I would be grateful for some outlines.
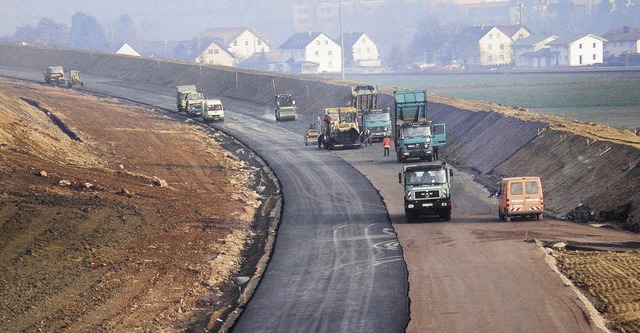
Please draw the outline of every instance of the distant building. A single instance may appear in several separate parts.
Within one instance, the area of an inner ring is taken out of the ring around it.
[[[247,28],[216,28],[208,31],[202,34],[201,39],[212,40],[220,46],[224,48],[237,59],[238,62],[242,61],[257,52],[270,52],[270,48],[267,38],[260,35]]]
[[[514,26],[481,26],[469,27],[456,36],[448,46],[451,50],[451,53],[457,61],[465,66],[493,66],[508,65],[513,63],[511,45],[514,41],[531,36],[531,32],[526,27],[519,25]]]
[[[640,53],[640,28],[636,28],[628,26],[618,29],[612,29],[601,36],[608,41],[604,45],[604,58],[615,57],[627,54]]]
[[[237,66],[244,68],[276,72],[284,72],[284,64],[282,54],[273,52],[256,52],[248,58],[242,62]]]
[[[362,32],[356,33],[348,33],[344,34],[345,64],[347,70],[353,72],[372,72],[381,71],[381,61],[377,46],[368,35]]]
[[[550,51],[555,54],[555,61],[553,65],[558,66],[588,66],[603,63],[603,47],[606,39],[596,35],[590,34],[574,35],[561,37],[549,43]]]
[[[226,49],[226,48],[220,45],[215,42],[211,42],[210,44],[203,49],[195,59],[195,61],[200,63],[214,65],[230,66],[234,66],[235,62],[235,57],[230,53]]]
[[[316,31],[323,31],[334,36],[340,32],[340,11],[342,8],[343,18],[356,17],[362,18],[365,17],[372,17],[376,14],[376,10],[386,2],[382,0],[360,0],[358,1],[346,1],[342,2],[332,1],[319,2],[301,1],[293,6],[293,23],[295,32]]]
[[[140,57],[142,55],[138,52],[131,46],[127,43],[123,43],[123,45],[119,47],[117,51],[114,53],[124,55],[136,56]]]
[[[308,73],[313,67],[317,68],[316,73],[326,72],[331,73],[342,72],[342,67],[341,46],[323,33],[319,32],[313,33],[297,33],[293,35],[280,46],[281,52],[285,61],[285,71],[300,73],[304,72]]]
[[[532,36],[520,39],[512,43],[511,46],[514,56],[514,67],[528,67],[541,68],[548,67],[555,62],[555,54],[552,53],[548,44],[559,37],[553,35],[551,36]]]

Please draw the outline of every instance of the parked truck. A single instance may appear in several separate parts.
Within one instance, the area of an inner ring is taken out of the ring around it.
[[[295,100],[291,94],[277,94],[275,97],[276,102],[275,115],[276,121],[294,120],[296,119],[297,107],[295,104]]]
[[[447,163],[438,164],[434,163],[422,163],[420,164],[407,164],[403,165],[403,171],[398,175],[400,184],[403,184],[404,190],[404,209],[407,222],[412,222],[417,220],[422,215],[435,215],[450,222],[452,207],[450,186],[453,175],[453,171]]]
[[[358,110],[360,118],[361,129],[363,133],[363,140],[368,137],[372,140],[381,140],[386,136],[390,136],[392,127],[391,120],[391,113],[389,108],[379,108],[378,101],[378,92],[376,87],[371,85],[360,85],[352,88],[352,99],[351,104]]]
[[[46,71],[47,72],[43,73],[45,82],[48,84],[61,85],[65,85],[66,83],[66,79],[64,74],[64,70],[62,66],[49,66]]]
[[[320,135],[318,138],[318,147],[328,149],[351,148],[360,148],[362,145],[360,138],[360,132],[358,124],[358,111],[353,107],[339,107],[337,108],[328,108],[324,109],[324,116],[321,123]]]
[[[189,85],[180,85],[176,86],[176,103],[177,111],[180,112],[185,112],[186,110],[186,104],[187,100],[186,99],[188,94],[191,93],[197,92],[197,89],[195,85],[191,84]]]
[[[206,99],[203,93],[198,91],[196,85],[177,85],[176,88],[176,104],[178,112],[185,112],[189,118],[190,117],[203,114],[202,113],[203,102],[207,100]]]
[[[405,90],[394,92],[395,108],[393,126],[394,124],[395,148],[398,162],[405,162],[410,159],[426,160],[430,161],[434,159],[434,149],[442,146],[446,144],[446,128],[445,124],[434,124],[427,119],[426,110],[427,102],[425,90]]]

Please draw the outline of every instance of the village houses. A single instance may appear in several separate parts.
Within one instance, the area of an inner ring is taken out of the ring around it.
[[[601,64],[603,61],[603,50],[606,39],[592,34],[586,34],[584,35],[573,35],[561,37],[552,41],[548,44],[555,57],[551,66],[588,66],[596,64]]]
[[[270,51],[270,47],[267,39],[247,28],[216,28],[208,31],[201,35],[201,40],[207,40],[211,41],[197,54],[195,61],[209,64],[218,64],[231,66],[236,65],[248,58],[255,53],[266,53]]]
[[[377,46],[367,34],[363,32],[359,32],[355,33],[346,33],[343,38],[345,51],[345,71],[352,72],[362,72],[366,73],[381,72],[381,68],[382,66]]]
[[[284,60],[286,72],[313,74],[314,73],[334,73],[341,72],[342,68],[342,57],[340,45],[323,33],[319,32],[295,33],[280,46],[281,51]]]
[[[640,28],[636,28],[628,26],[621,27],[622,28],[610,30],[601,36],[608,41],[604,44],[604,58],[615,57],[628,54],[636,54],[640,53]]]
[[[470,27],[462,31],[448,46],[455,59],[466,66],[494,66],[507,65],[512,63],[512,54],[511,45],[514,41],[531,36],[531,32],[526,27],[519,25],[513,25],[511,26],[480,26]]]
[[[559,37],[552,35],[550,36],[532,36],[520,39],[512,43],[512,47],[514,55],[514,67],[527,67],[544,68],[549,66],[554,63],[555,55],[552,53],[548,44]]]

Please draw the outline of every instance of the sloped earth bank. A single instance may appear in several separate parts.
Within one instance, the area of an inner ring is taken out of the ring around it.
[[[576,205],[583,204],[594,211],[593,219],[611,226],[638,231],[640,220],[640,175],[637,167],[640,160],[640,139],[629,132],[616,130],[599,125],[534,114],[522,109],[487,103],[474,102],[429,95],[429,114],[434,121],[448,123],[448,146],[441,150],[441,158],[473,173],[476,179],[492,190],[499,177],[517,175],[540,175],[543,181],[547,213],[569,218]],[[311,120],[318,116],[322,107],[348,105],[350,97],[350,86],[358,83],[352,82],[250,71],[233,68],[194,65],[186,63],[67,50],[13,45],[0,45],[0,65],[25,68],[40,71],[53,64],[76,68],[83,72],[106,78],[115,78],[134,82],[151,83],[171,88],[179,84],[195,83],[208,95],[246,99],[266,105],[272,101],[275,86],[278,92],[290,92],[295,96],[303,119]],[[582,270],[577,267],[571,269],[584,275],[595,284],[612,274],[623,286],[621,293],[632,305],[628,316],[636,319],[640,302],[636,296],[639,289],[635,285],[637,278],[631,269],[601,270]],[[587,252],[575,252],[589,263],[600,265],[607,262]],[[381,106],[391,106],[393,88],[382,88]],[[594,298],[606,298],[612,291],[606,288]],[[601,307],[605,315],[615,323],[610,311],[611,307]],[[639,256],[634,252],[618,254],[622,256]],[[578,283],[582,288],[589,288],[589,283]],[[567,271],[567,275],[575,278],[575,274]],[[266,107],[265,112],[272,112],[271,107]]]
[[[184,331],[191,329],[216,329],[218,322],[209,318],[227,313],[235,307],[240,295],[234,276],[249,276],[263,253],[270,219],[268,210],[277,202],[267,194],[278,191],[264,164],[234,140],[219,133],[112,99],[100,99],[69,90],[4,80],[0,84],[0,332]]]

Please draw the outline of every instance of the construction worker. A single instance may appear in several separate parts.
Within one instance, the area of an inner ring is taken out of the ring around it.
[[[384,150],[384,156],[390,156],[389,149],[390,151],[391,141],[391,140],[389,136],[387,135],[383,138],[382,142],[382,146]]]

